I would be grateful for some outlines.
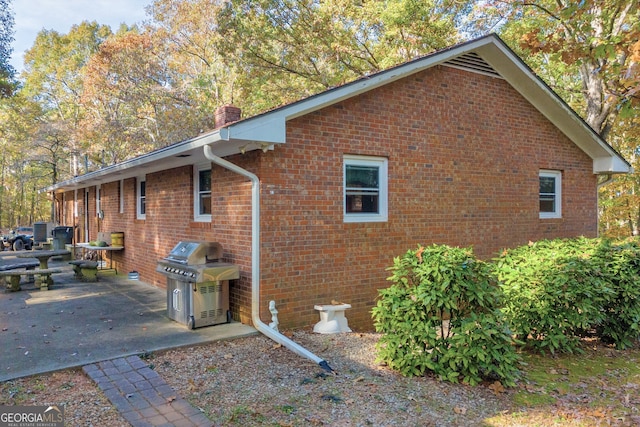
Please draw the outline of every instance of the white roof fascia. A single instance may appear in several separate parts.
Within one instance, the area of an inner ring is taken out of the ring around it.
[[[514,53],[495,35],[489,35],[424,57],[375,74],[368,78],[364,78],[304,99],[230,126],[233,135],[249,140],[279,143],[286,142],[286,121],[318,110],[443,63],[470,52],[475,52],[491,65],[508,83],[533,105],[581,149],[594,160],[593,172],[597,174],[602,173],[629,173],[632,167],[608,144],[598,135]]]
[[[127,177],[193,163],[193,159],[178,159],[180,154],[211,145],[217,155],[221,157],[257,149],[272,149],[274,144],[286,143],[286,122],[409,76],[473,51],[487,62],[502,77],[581,149],[594,160],[593,173],[629,173],[632,167],[610,146],[601,138],[554,92],[528,68],[526,64],[506,46],[500,38],[494,35],[490,35],[443,50],[321,93],[256,116],[248,118],[194,138],[76,178],[48,187],[46,191],[67,188],[80,188]]]
[[[476,50],[477,54],[490,64],[508,83],[533,105],[551,122],[581,149],[594,160],[593,169],[594,174],[629,173],[632,169],[629,163],[580,118],[568,105],[526,66],[523,61],[508,48],[502,41],[495,37],[496,42],[487,44]]]
[[[174,167],[192,163],[191,159],[180,160],[178,156],[190,150],[198,149],[206,145],[213,144],[222,140],[219,130],[218,130],[175,144],[139,156],[114,165],[107,166],[98,170],[84,174],[48,187],[43,190],[48,192],[62,189],[83,188],[95,185],[138,176],[153,172],[167,168],[167,163]],[[165,161],[159,169],[153,165]]]
[[[606,157],[602,157],[593,159],[594,165],[594,173],[597,174],[627,173],[632,173],[633,169],[628,163],[617,156],[610,156]]]
[[[245,141],[248,145],[252,145],[261,149],[263,144],[277,144],[286,142],[286,125],[284,116],[280,114],[275,114],[267,113],[255,117],[243,120],[235,124],[228,125],[220,130],[221,136],[224,140]]]
[[[263,124],[270,123],[283,128],[277,131],[271,131],[270,134],[279,136],[272,142],[283,143],[286,136],[286,121],[299,117],[388,84],[437,65],[457,56],[470,52],[487,43],[492,43],[490,39],[483,38],[454,47],[392,68],[355,81],[284,106],[229,126],[230,128],[251,127],[257,138],[264,134],[265,129],[258,129]],[[254,134],[247,133],[242,132],[243,138],[252,139]]]

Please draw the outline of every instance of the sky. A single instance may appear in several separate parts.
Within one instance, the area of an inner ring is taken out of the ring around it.
[[[10,63],[19,73],[23,68],[23,56],[25,51],[32,47],[38,32],[44,29],[56,31],[63,34],[67,34],[72,26],[86,20],[91,21],[96,21],[100,24],[109,25],[113,31],[117,30],[121,23],[132,25],[148,18],[145,14],[144,7],[152,3],[152,0],[11,0],[11,7],[14,12],[14,37],[12,57]]]

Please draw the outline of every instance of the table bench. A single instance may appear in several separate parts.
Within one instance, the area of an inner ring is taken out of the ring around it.
[[[74,274],[74,278],[78,280],[82,280],[92,282],[98,281],[97,270],[98,266],[98,262],[87,260],[76,260],[68,262],[73,266]]]
[[[35,260],[12,260],[13,262],[4,263],[0,263],[0,271],[6,271],[25,268],[28,269],[33,269],[39,266],[39,261]]]
[[[11,262],[0,262],[0,272],[3,272],[21,269],[32,270],[39,266],[39,261],[35,260],[18,260],[12,259]],[[9,275],[2,275],[0,278],[0,284],[5,284],[6,280],[4,279]],[[13,290],[14,285],[7,285],[7,288]],[[30,276],[30,281],[33,281],[33,272]],[[19,290],[19,282],[18,286],[15,290]]]
[[[61,273],[63,270],[59,268],[50,268],[46,269],[8,270],[0,271],[0,277],[9,277],[9,284],[7,284],[7,288],[11,291],[20,291],[20,284],[21,276],[35,276],[40,280],[36,280],[36,286],[39,283],[41,290],[48,290],[53,284],[53,280],[51,279],[51,275],[57,273]]]

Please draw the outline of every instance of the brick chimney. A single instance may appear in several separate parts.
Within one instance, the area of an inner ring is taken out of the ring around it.
[[[215,129],[220,128],[227,124],[241,120],[241,109],[232,105],[228,104],[217,108],[215,112]]]

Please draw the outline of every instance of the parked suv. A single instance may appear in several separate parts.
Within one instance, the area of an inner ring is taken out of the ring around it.
[[[19,251],[22,250],[31,250],[33,246],[33,227],[18,227],[8,233],[8,234],[3,236],[3,249]]]

